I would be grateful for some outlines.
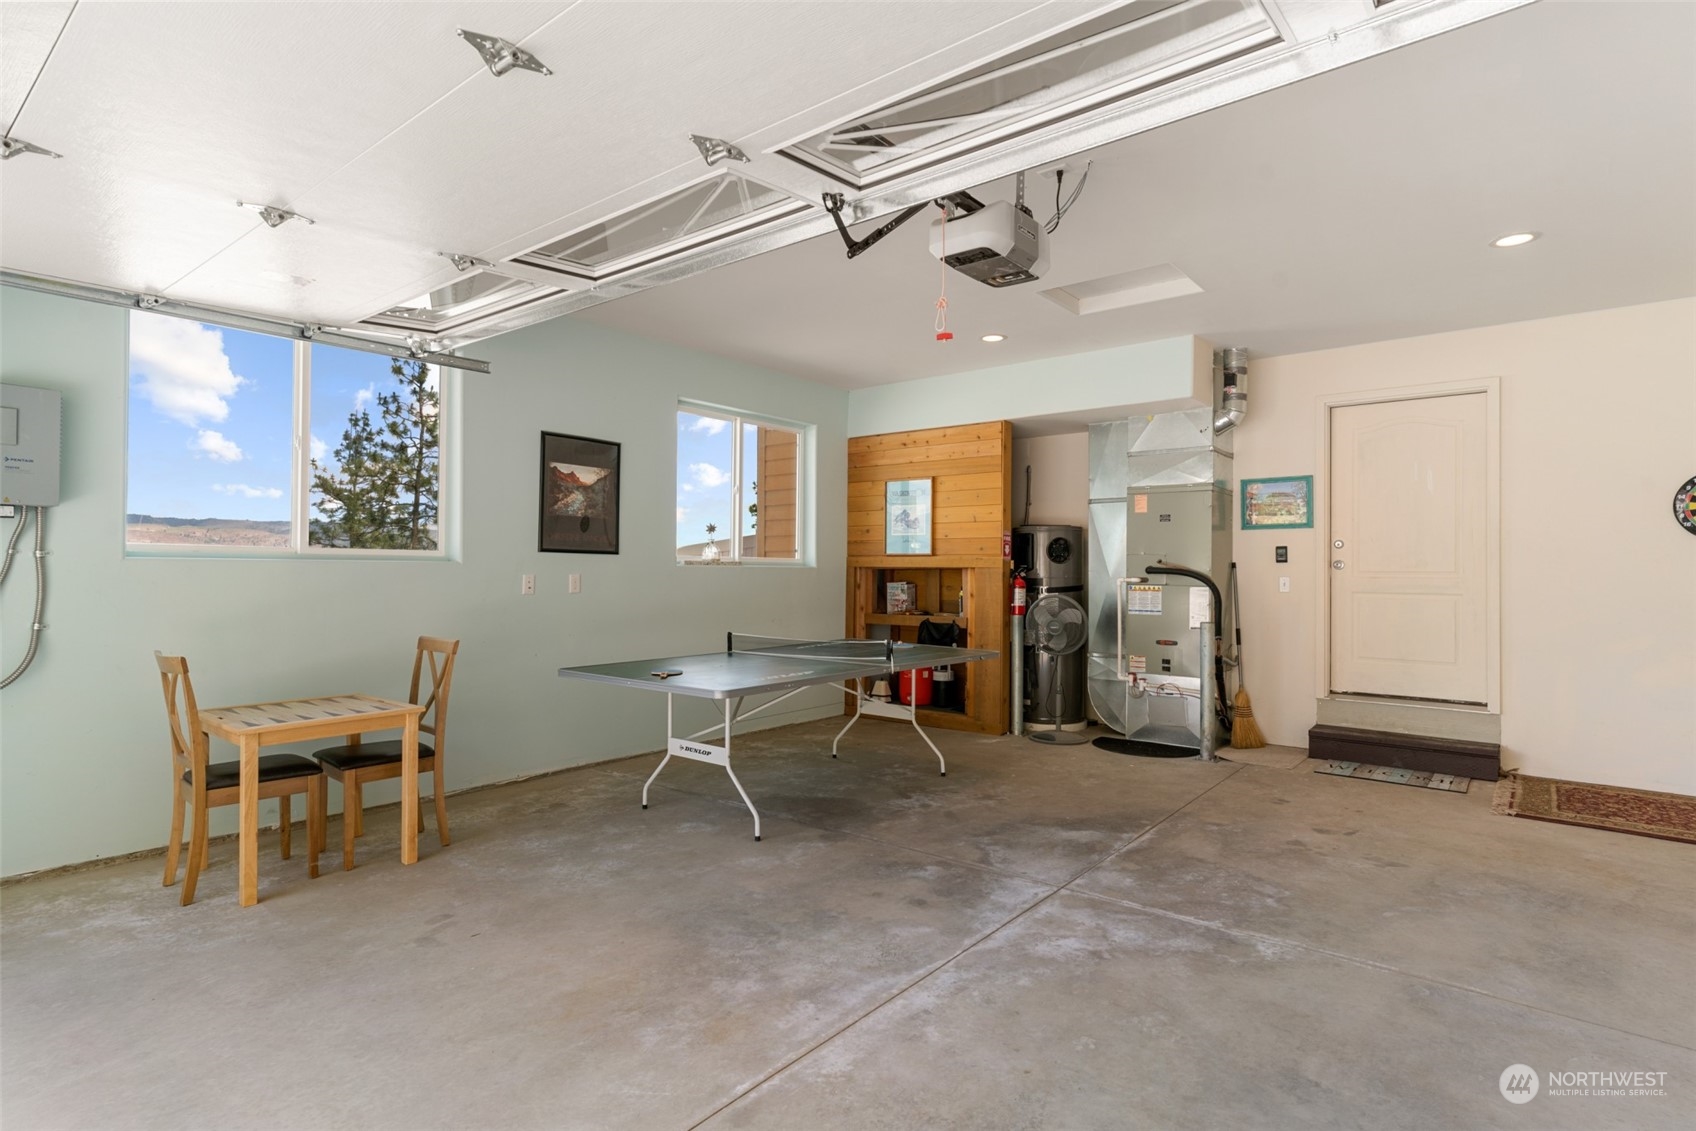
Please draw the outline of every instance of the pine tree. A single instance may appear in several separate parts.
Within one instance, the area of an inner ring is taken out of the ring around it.
[[[421,361],[396,359],[390,369],[402,387],[402,392],[378,395],[385,434],[379,445],[394,474],[394,493],[390,531],[397,547],[409,549],[434,549],[437,545],[431,533],[437,523],[440,404],[439,392],[429,385],[429,368]]]
[[[352,412],[340,445],[334,450],[335,466],[331,468],[312,460],[314,507],[323,517],[312,529],[311,541],[315,544],[353,548],[379,548],[388,545],[389,508],[394,492],[394,476],[367,411]]]
[[[378,394],[377,400],[382,422],[381,430],[375,427],[367,410],[352,412],[332,466],[312,461],[313,508],[323,517],[313,520],[310,536],[312,544],[358,549],[435,549],[437,544],[433,534],[439,511],[440,397],[430,384],[428,367],[422,361],[395,359],[390,370],[402,388],[398,392]]]

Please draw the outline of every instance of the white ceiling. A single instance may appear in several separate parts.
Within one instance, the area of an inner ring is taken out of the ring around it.
[[[855,388],[1190,334],[1267,356],[1696,295],[1696,4],[1542,2],[1080,155],[1095,162],[1084,193],[1052,238],[1050,274],[1040,282],[996,290],[950,272],[948,322],[956,340],[939,345],[932,330],[941,273],[918,219],[850,263],[833,233],[583,311],[579,317],[838,385]],[[1164,264],[1175,266],[1205,288],[1203,293],[1083,317],[1068,313],[1038,290]],[[1529,229],[1545,233],[1539,242],[1507,251],[1487,246],[1498,235]],[[1052,180],[1028,181],[1038,219],[1052,214]],[[1009,178],[972,190],[983,199],[1012,199]],[[1009,335],[994,346],[978,339],[989,331]]]
[[[917,219],[851,263],[819,208],[777,232],[573,297],[585,318],[851,388],[1190,333],[1272,354],[1696,293],[1696,4],[1406,0],[1262,0],[1285,45],[1226,74],[1178,84],[1089,129],[1053,130],[850,199],[870,217],[1022,167],[1045,167],[1099,141],[1087,189],[1052,241],[1052,269],[1040,283],[998,291],[949,275],[951,345],[935,344],[931,328],[941,271]],[[64,158],[22,155],[0,163],[0,268],[314,325],[347,326],[459,278],[443,251],[500,261],[707,176],[688,134],[728,137],[755,157],[748,170],[810,203],[837,186],[778,155],[781,148],[1112,6],[1104,0],[998,2],[694,3],[0,3],[0,127]],[[1051,303],[1038,290],[1169,264],[1197,281],[1203,293],[1081,318]],[[492,75],[454,30],[461,27],[518,41],[556,73]],[[318,221],[268,228],[236,199],[282,206]],[[1528,226],[1548,235],[1516,253],[1488,250],[1488,238]],[[1032,208],[1046,218],[1054,182],[1032,176]],[[983,199],[1011,197],[1005,178],[975,189]],[[976,338],[991,329],[1010,336],[993,349]]]
[[[949,2],[873,5],[877,22],[839,4],[554,2],[542,3],[0,3],[0,58],[6,134],[65,155],[61,161],[23,155],[0,164],[0,258],[6,270],[342,327],[454,279],[441,251],[500,259],[703,173],[690,133],[729,137],[754,150],[772,147],[1103,6],[1099,3]],[[556,71],[551,77],[520,70],[495,78],[456,27],[517,41]],[[281,205],[317,222],[270,229],[236,200]]]

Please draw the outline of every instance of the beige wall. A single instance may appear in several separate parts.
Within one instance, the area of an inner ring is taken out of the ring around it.
[[[1026,467],[1031,469],[1029,521],[1034,524],[1076,525],[1087,530],[1089,493],[1088,432],[1066,434],[1015,439],[1013,445],[1013,520],[1015,525],[1024,525],[1026,509]]]
[[[1501,380],[1502,765],[1538,775],[1696,794],[1696,542],[1670,515],[1673,491],[1696,470],[1696,300],[1682,300],[1300,355],[1251,360],[1251,415],[1236,438],[1235,473],[1241,478],[1313,473],[1320,493],[1318,401],[1328,395],[1493,377]],[[1271,742],[1302,746],[1316,715],[1318,608],[1323,582],[1324,531],[1237,532],[1248,682],[1257,717]],[[1289,564],[1275,564],[1273,547],[1290,546]],[[1291,578],[1291,592],[1278,592],[1279,575]]]

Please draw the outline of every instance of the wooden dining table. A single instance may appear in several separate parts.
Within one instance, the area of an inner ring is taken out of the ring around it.
[[[349,736],[399,728],[402,732],[401,825],[401,862],[408,865],[417,861],[419,806],[418,773],[418,734],[423,706],[356,693],[329,696],[200,709],[200,726],[206,737],[219,737],[237,746],[240,754],[238,862],[240,906],[250,906],[258,903],[258,861],[259,753],[262,746]]]

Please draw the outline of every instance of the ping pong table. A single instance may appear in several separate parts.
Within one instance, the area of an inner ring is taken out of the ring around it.
[[[667,753],[642,789],[642,808],[647,809],[649,787],[673,756],[723,766],[754,819],[755,840],[761,840],[760,815],[731,767],[732,730],[736,722],[747,719],[812,686],[831,685],[855,697],[856,711],[832,742],[831,754],[834,759],[841,739],[863,714],[908,720],[938,759],[943,777],[947,766],[940,751],[920,726],[913,706],[872,698],[865,681],[883,679],[895,682],[900,672],[994,658],[996,651],[868,640],[796,640],[728,633],[725,652],[561,668],[557,675],[664,693],[667,699]],[[678,695],[722,701],[723,721],[685,737],[674,736],[673,697]],[[746,712],[741,709],[747,696],[777,694]],[[722,732],[722,746],[698,740],[713,732]]]

